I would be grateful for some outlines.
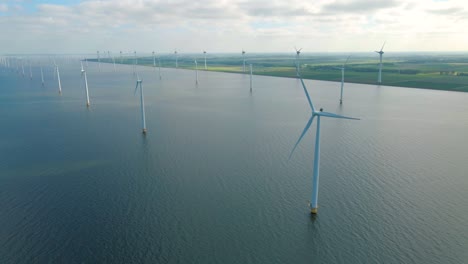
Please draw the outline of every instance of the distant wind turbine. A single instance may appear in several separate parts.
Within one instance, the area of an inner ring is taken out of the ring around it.
[[[294,48],[296,52],[296,74],[299,78],[300,74],[300,65],[299,58],[300,60],[300,55],[302,48],[298,49],[295,46]]]
[[[345,67],[348,61],[350,56],[348,56],[345,62],[342,66],[343,67],[338,67],[337,69],[341,70],[342,77],[341,84],[340,100],[340,104],[342,104],[343,93],[344,81],[344,77]]]
[[[144,103],[144,98],[142,85],[142,81],[137,74],[137,80],[135,89],[134,93],[135,95],[139,87],[140,89],[140,97],[141,115],[143,129],[142,130],[143,134],[146,134],[147,132],[145,116]]]
[[[252,64],[249,64],[250,70],[250,91],[252,94]]]
[[[90,105],[89,94],[87,78],[86,72],[83,67],[83,63],[81,61],[81,75],[85,85],[86,100],[86,104],[88,108]]]
[[[198,66],[196,58],[194,61],[195,65],[196,79],[196,85],[198,85]]]
[[[40,66],[41,78],[42,86],[44,86],[44,78],[42,65]]]
[[[244,74],[246,70],[245,63],[245,54],[246,52],[242,49],[243,64],[243,70]]]
[[[158,59],[159,71],[159,78],[161,81],[161,63],[160,58],[158,55]]]
[[[99,51],[97,51],[98,61],[98,65],[99,71],[101,67],[100,66],[100,55]]]
[[[178,67],[178,54],[177,50],[174,51],[175,57],[175,65],[177,69]]]
[[[320,152],[320,119],[322,116],[325,117],[359,120],[358,118],[347,117],[327,112],[323,112],[322,107],[318,112],[315,108],[307,91],[307,89],[301,77],[300,78],[301,82],[306,96],[310,107],[312,111],[312,115],[306,125],[298,140],[294,146],[289,157],[289,159],[307,131],[310,127],[312,123],[314,118],[317,117],[317,124],[315,146],[314,163],[313,174],[313,178],[312,199],[310,205],[310,209],[312,214],[316,214],[318,207],[318,194],[319,174]]]
[[[155,57],[155,53],[153,50],[152,54],[153,58],[153,66],[155,70],[156,68],[156,62]]]
[[[380,51],[374,51],[379,54],[380,59],[379,68],[378,80],[378,84],[381,84],[382,82],[382,59],[383,53],[384,55],[383,49],[385,45],[385,41]]]
[[[59,69],[58,65],[54,66],[56,67],[56,71],[58,82],[59,94],[63,93],[62,92],[61,82],[60,77]]]
[[[25,77],[24,63],[23,59],[22,61],[21,59],[22,65],[21,64],[22,68],[22,76]]]
[[[120,62],[122,65],[123,62],[122,51],[120,51]]]
[[[204,56],[204,67],[206,71],[207,69],[206,53],[208,52],[204,51],[203,50]]]
[[[29,59],[29,68],[30,76],[30,80],[32,80],[32,73],[31,62]]]

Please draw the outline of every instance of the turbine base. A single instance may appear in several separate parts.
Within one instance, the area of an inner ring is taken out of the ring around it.
[[[142,131],[142,133],[146,135],[147,131],[147,129],[145,127]]]
[[[310,208],[311,215],[312,214],[314,215],[317,214],[318,210],[318,207],[314,208]]]

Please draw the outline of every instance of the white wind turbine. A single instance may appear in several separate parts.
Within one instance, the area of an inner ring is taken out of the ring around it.
[[[136,73],[137,58],[136,55],[136,51],[134,51],[134,58],[133,73],[134,77]]]
[[[245,54],[246,52],[242,49],[243,64],[243,70],[244,74],[246,70],[245,63]]]
[[[252,93],[252,64],[249,64],[250,70],[250,93]]]
[[[174,51],[175,57],[175,65],[177,69],[178,67],[178,54],[177,50]]]
[[[158,59],[159,71],[159,78],[161,81],[161,63],[160,58],[158,55]]]
[[[153,66],[155,70],[156,68],[156,62],[155,57],[155,53],[153,50],[152,54],[153,58]]]
[[[42,65],[40,66],[41,78],[42,86],[44,86],[44,80],[43,69]]]
[[[89,94],[87,78],[86,72],[83,67],[83,63],[81,61],[81,73],[82,79],[84,82],[85,86],[86,100],[86,104],[88,108],[90,105]]]
[[[98,65],[99,71],[101,67],[100,66],[100,53],[101,52],[97,51],[98,61]]]
[[[137,76],[136,86],[135,89],[134,93],[135,95],[139,87],[140,89],[140,98],[141,114],[142,126],[143,126],[142,130],[143,134],[146,134],[147,132],[145,116],[144,103],[144,98],[142,85],[142,81],[139,77],[137,74]]]
[[[204,51],[203,50],[204,56],[204,67],[206,71],[207,69],[206,53],[208,52]]]
[[[194,61],[195,65],[196,79],[196,85],[198,85],[198,66],[196,58]]]
[[[302,48],[298,49],[295,46],[294,48],[296,52],[296,58],[295,56],[296,64],[296,74],[298,78],[300,75],[300,65],[299,63],[300,55]]]
[[[323,112],[322,107],[318,112],[315,108],[307,91],[307,89],[301,77],[300,78],[301,82],[306,96],[310,107],[312,111],[312,115],[306,125],[298,140],[294,146],[289,157],[289,159],[307,131],[310,127],[315,117],[317,117],[317,125],[315,143],[314,163],[313,174],[313,180],[312,197],[310,205],[309,203],[310,209],[312,214],[316,214],[318,209],[318,193],[319,175],[320,153],[320,121],[321,117],[327,117],[334,118],[347,119],[360,120],[357,118],[347,117],[327,112]]]
[[[348,56],[345,62],[342,66],[343,67],[338,67],[337,69],[341,70],[342,77],[341,81],[341,85],[340,100],[340,104],[342,104],[343,93],[344,81],[344,77],[345,67],[348,61],[350,56]]]
[[[56,71],[58,82],[59,94],[63,93],[62,92],[61,82],[60,77],[59,69],[58,65],[55,65],[56,69]]]
[[[120,52],[120,63],[122,64],[123,63],[122,52],[121,50]]]
[[[384,55],[383,49],[385,45],[385,41],[380,51],[374,51],[379,54],[380,59],[379,68],[378,80],[378,84],[381,84],[382,82],[382,59],[383,53]]]

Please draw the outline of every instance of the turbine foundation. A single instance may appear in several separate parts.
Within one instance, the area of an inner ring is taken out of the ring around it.
[[[311,215],[312,213],[313,215],[317,214],[318,210],[317,206],[316,208],[310,208]]]
[[[147,132],[147,129],[145,128],[143,128],[142,132],[145,136]]]

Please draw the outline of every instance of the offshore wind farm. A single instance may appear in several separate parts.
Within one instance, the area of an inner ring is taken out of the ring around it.
[[[318,2],[204,1],[199,2],[129,1],[6,1],[0,5],[0,104],[0,263],[387,263],[466,263],[468,240],[468,141],[468,57],[464,15],[468,10],[460,0],[418,2],[414,0],[365,2],[352,0]]]

